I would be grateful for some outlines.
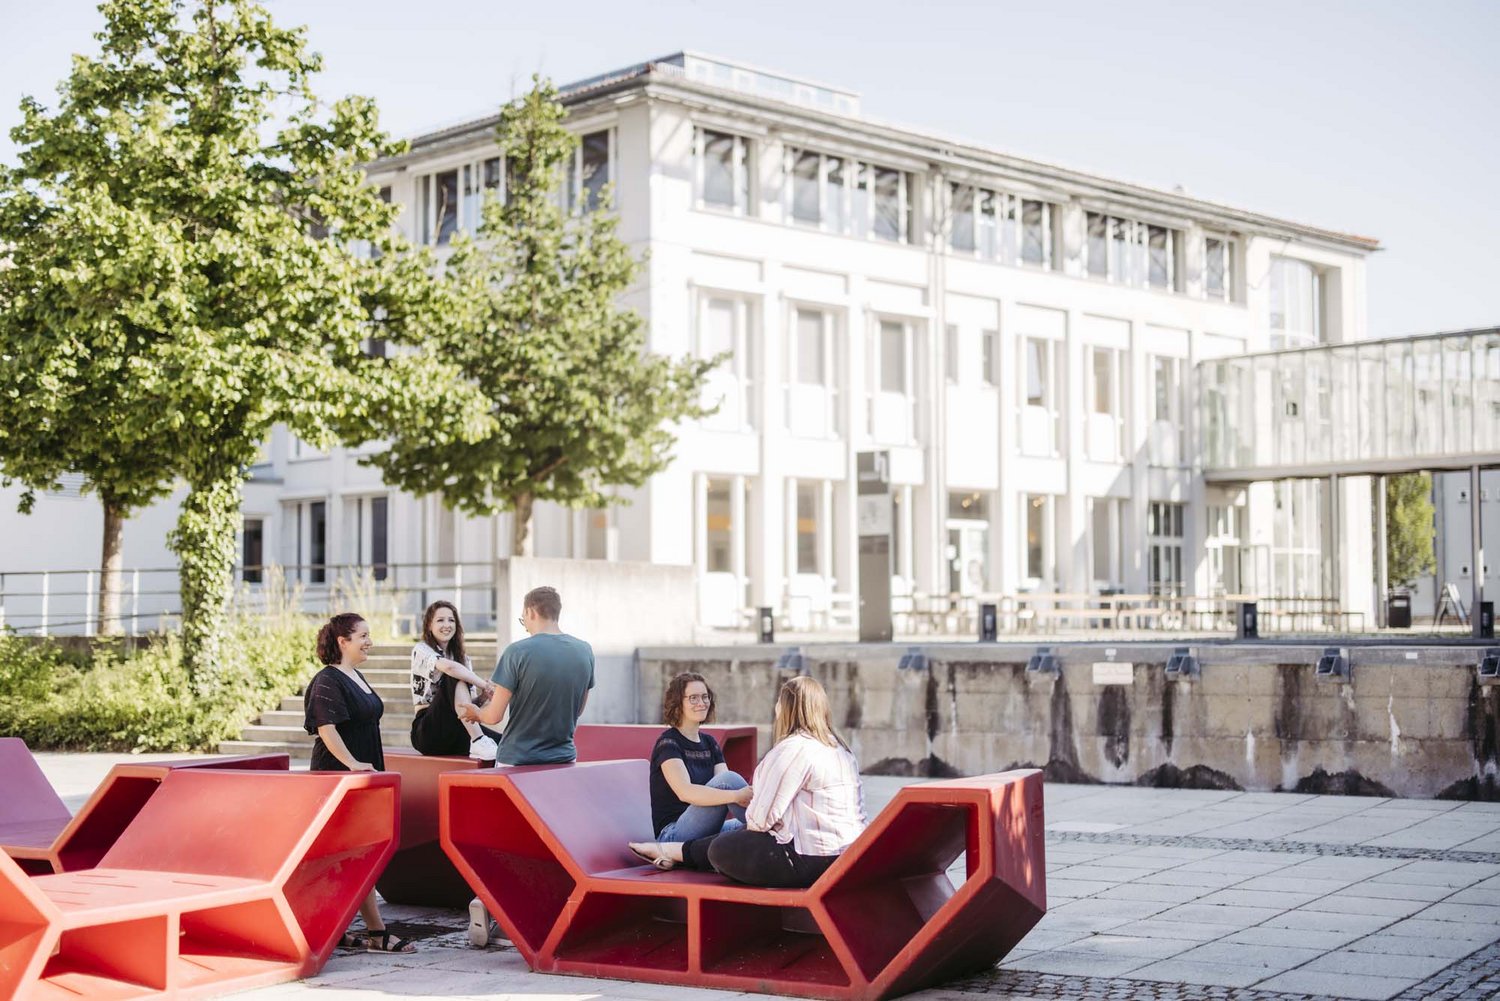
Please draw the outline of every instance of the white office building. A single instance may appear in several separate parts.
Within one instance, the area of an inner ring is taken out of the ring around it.
[[[1338,596],[1346,609],[1372,609],[1369,479],[1210,487],[1202,476],[1192,376],[1197,363],[1227,355],[1366,338],[1365,260],[1376,241],[1026,159],[955,139],[863,119],[856,93],[686,52],[566,87],[571,126],[582,138],[569,186],[594,193],[611,183],[622,236],[648,260],[629,304],[646,316],[653,351],[732,357],[710,380],[716,415],[683,431],[671,467],[607,511],[573,511],[539,505],[534,530],[536,554],[694,565],[703,624],[734,625],[749,607],[771,604],[812,625],[848,618],[857,584],[856,453],[887,450],[894,488],[893,579],[898,593],[983,595],[1031,591]],[[389,488],[350,451],[317,452],[280,430],[245,491],[245,564],[425,563],[443,567],[505,555],[510,518],[473,519]],[[477,221],[480,199],[504,184],[491,117],[413,138],[409,154],[373,165],[370,177],[404,207],[399,224],[411,240],[441,248]],[[1282,434],[1306,433],[1296,413],[1272,421]],[[91,543],[72,565],[90,565]]]

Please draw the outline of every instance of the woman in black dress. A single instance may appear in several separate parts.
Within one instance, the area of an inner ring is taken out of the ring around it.
[[[317,641],[318,658],[325,665],[308,684],[304,697],[306,731],[315,736],[310,771],[384,771],[384,760],[380,732],[383,702],[356,668],[367,660],[372,644],[368,624],[357,614],[346,613],[333,616],[320,630]],[[414,951],[414,945],[386,930],[373,889],[359,908],[366,927],[363,946],[371,951],[408,953]],[[341,945],[359,946],[359,937],[346,933]]]

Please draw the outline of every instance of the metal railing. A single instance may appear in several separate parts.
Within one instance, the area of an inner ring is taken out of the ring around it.
[[[233,601],[242,608],[257,610],[279,587],[286,591],[273,600],[291,602],[296,609],[311,614],[326,614],[347,609],[392,616],[398,630],[414,631],[427,604],[440,596],[454,602],[470,630],[492,630],[496,621],[494,562],[455,562],[449,563],[325,564],[235,566]],[[0,626],[21,634],[41,635],[66,634],[96,635],[100,628],[98,608],[100,570],[33,570],[0,572]],[[182,617],[178,567],[162,568],[131,568],[121,571],[120,623],[128,636],[159,631],[176,623]]]

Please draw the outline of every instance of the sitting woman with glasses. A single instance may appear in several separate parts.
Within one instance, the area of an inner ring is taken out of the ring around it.
[[[720,744],[711,735],[699,732],[702,724],[714,721],[714,697],[702,675],[685,672],[671,679],[663,698],[663,720],[669,725],[657,739],[650,761],[649,789],[653,827],[660,842],[689,841],[744,827],[744,808],[751,800],[751,790],[744,778],[728,769]]]
[[[810,887],[856,839],[865,826],[861,786],[855,757],[833,728],[828,697],[821,684],[812,677],[795,677],[786,682],[778,693],[774,721],[775,744],[754,771],[756,794],[746,810],[746,827],[700,838],[630,844],[631,851],[662,870],[679,865],[714,872],[744,884],[772,887]]]

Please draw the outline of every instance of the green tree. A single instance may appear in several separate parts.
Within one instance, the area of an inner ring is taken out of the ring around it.
[[[668,464],[675,439],[671,423],[704,416],[700,396],[705,375],[717,360],[673,360],[647,351],[642,317],[618,302],[638,274],[640,266],[618,234],[607,187],[598,208],[591,210],[582,191],[571,206],[559,194],[579,140],[562,125],[566,114],[553,85],[537,76],[532,91],[503,107],[496,135],[505,162],[506,198],[486,203],[476,239],[459,238],[445,269],[451,303],[441,348],[488,397],[494,430],[478,444],[436,446],[420,437],[404,436],[370,460],[391,482],[418,493],[441,492],[445,504],[475,514],[515,512],[511,554],[528,554],[533,504],[542,499],[578,508],[614,503],[608,488],[639,485]]]
[[[368,183],[359,165],[400,149],[381,132],[373,103],[357,97],[322,106],[309,88],[321,59],[306,50],[301,29],[283,30],[250,0],[106,0],[98,56],[75,58],[54,112],[26,97],[13,138],[21,149],[19,166],[0,170],[0,241],[9,262],[0,272],[0,472],[28,488],[22,506],[65,471],[79,472],[106,506],[106,570],[124,515],[182,482],[189,489],[170,543],[180,560],[184,656],[195,686],[211,689],[236,548],[241,482],[276,422],[317,443],[356,442],[399,432],[435,436],[480,433],[485,423],[478,396],[421,350],[372,359],[362,350],[369,337],[419,345],[437,302],[428,259],[410,254],[390,231],[395,212]]]
[[[1387,576],[1393,586],[1410,586],[1420,576],[1433,572],[1436,566],[1433,543],[1433,513],[1431,476],[1427,473],[1415,473],[1388,477],[1386,481]]]

